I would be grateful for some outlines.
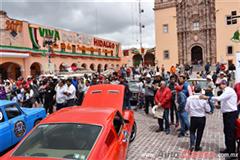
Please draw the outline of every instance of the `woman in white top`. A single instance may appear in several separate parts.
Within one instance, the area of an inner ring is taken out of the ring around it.
[[[56,98],[55,96],[56,100],[56,109],[59,110],[62,108],[64,108],[66,103],[66,95],[64,94],[66,91],[66,85],[64,80],[60,80],[58,84],[57,84],[55,88],[56,94]]]

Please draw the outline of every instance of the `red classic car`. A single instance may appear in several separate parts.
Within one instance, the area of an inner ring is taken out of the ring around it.
[[[1,158],[5,160],[51,160],[55,159],[94,160],[122,160],[126,159],[128,146],[130,141],[133,141],[136,136],[136,124],[134,120],[134,114],[132,110],[126,110],[123,108],[124,86],[118,85],[97,85],[90,87],[85,97],[81,107],[74,107],[66,108],[54,113],[43,120],[13,149]]]

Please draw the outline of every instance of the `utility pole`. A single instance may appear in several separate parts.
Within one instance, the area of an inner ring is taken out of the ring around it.
[[[142,30],[145,26],[142,24],[141,16],[144,11],[145,10],[141,9],[141,0],[139,0],[138,7],[139,5],[139,36],[140,42],[139,40],[140,44],[140,53],[142,49]]]
[[[47,47],[48,53],[48,71],[50,75],[51,73],[51,54],[53,51],[53,45],[56,43],[56,39],[52,38],[54,37],[49,37],[47,36],[45,37],[44,38],[43,43],[43,47]]]
[[[142,58],[141,61],[142,66],[144,63],[144,59],[143,56],[144,58],[143,54],[144,54],[142,51],[143,46],[142,45],[142,29],[145,27],[142,23],[142,19],[141,18],[142,14],[144,11],[141,7],[141,0],[139,0],[138,7],[139,5],[139,38],[140,42],[139,40],[140,48],[140,54]]]

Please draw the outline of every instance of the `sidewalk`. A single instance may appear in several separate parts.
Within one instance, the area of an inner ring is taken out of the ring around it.
[[[193,152],[191,158],[188,152],[189,144],[189,137],[177,138],[177,132],[174,126],[171,126],[171,131],[170,135],[166,135],[164,132],[156,133],[155,131],[158,127],[157,123],[157,119],[153,119],[152,115],[146,115],[141,111],[139,110],[135,112],[135,116],[138,128],[137,132],[137,136],[134,142],[131,143],[129,148],[128,155],[128,160],[152,160],[169,159],[169,160],[178,159],[225,159],[220,157],[219,151],[224,148],[224,140],[222,116],[220,110],[215,110],[214,115],[207,115],[206,127],[205,128],[204,133],[201,144],[202,148],[202,152]]]

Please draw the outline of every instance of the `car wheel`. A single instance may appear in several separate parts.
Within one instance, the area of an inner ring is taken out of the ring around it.
[[[137,125],[135,121],[134,122],[134,123],[131,134],[130,138],[130,142],[134,141],[135,138],[137,133]]]
[[[39,119],[34,122],[34,126],[35,126],[40,123],[41,119]]]

